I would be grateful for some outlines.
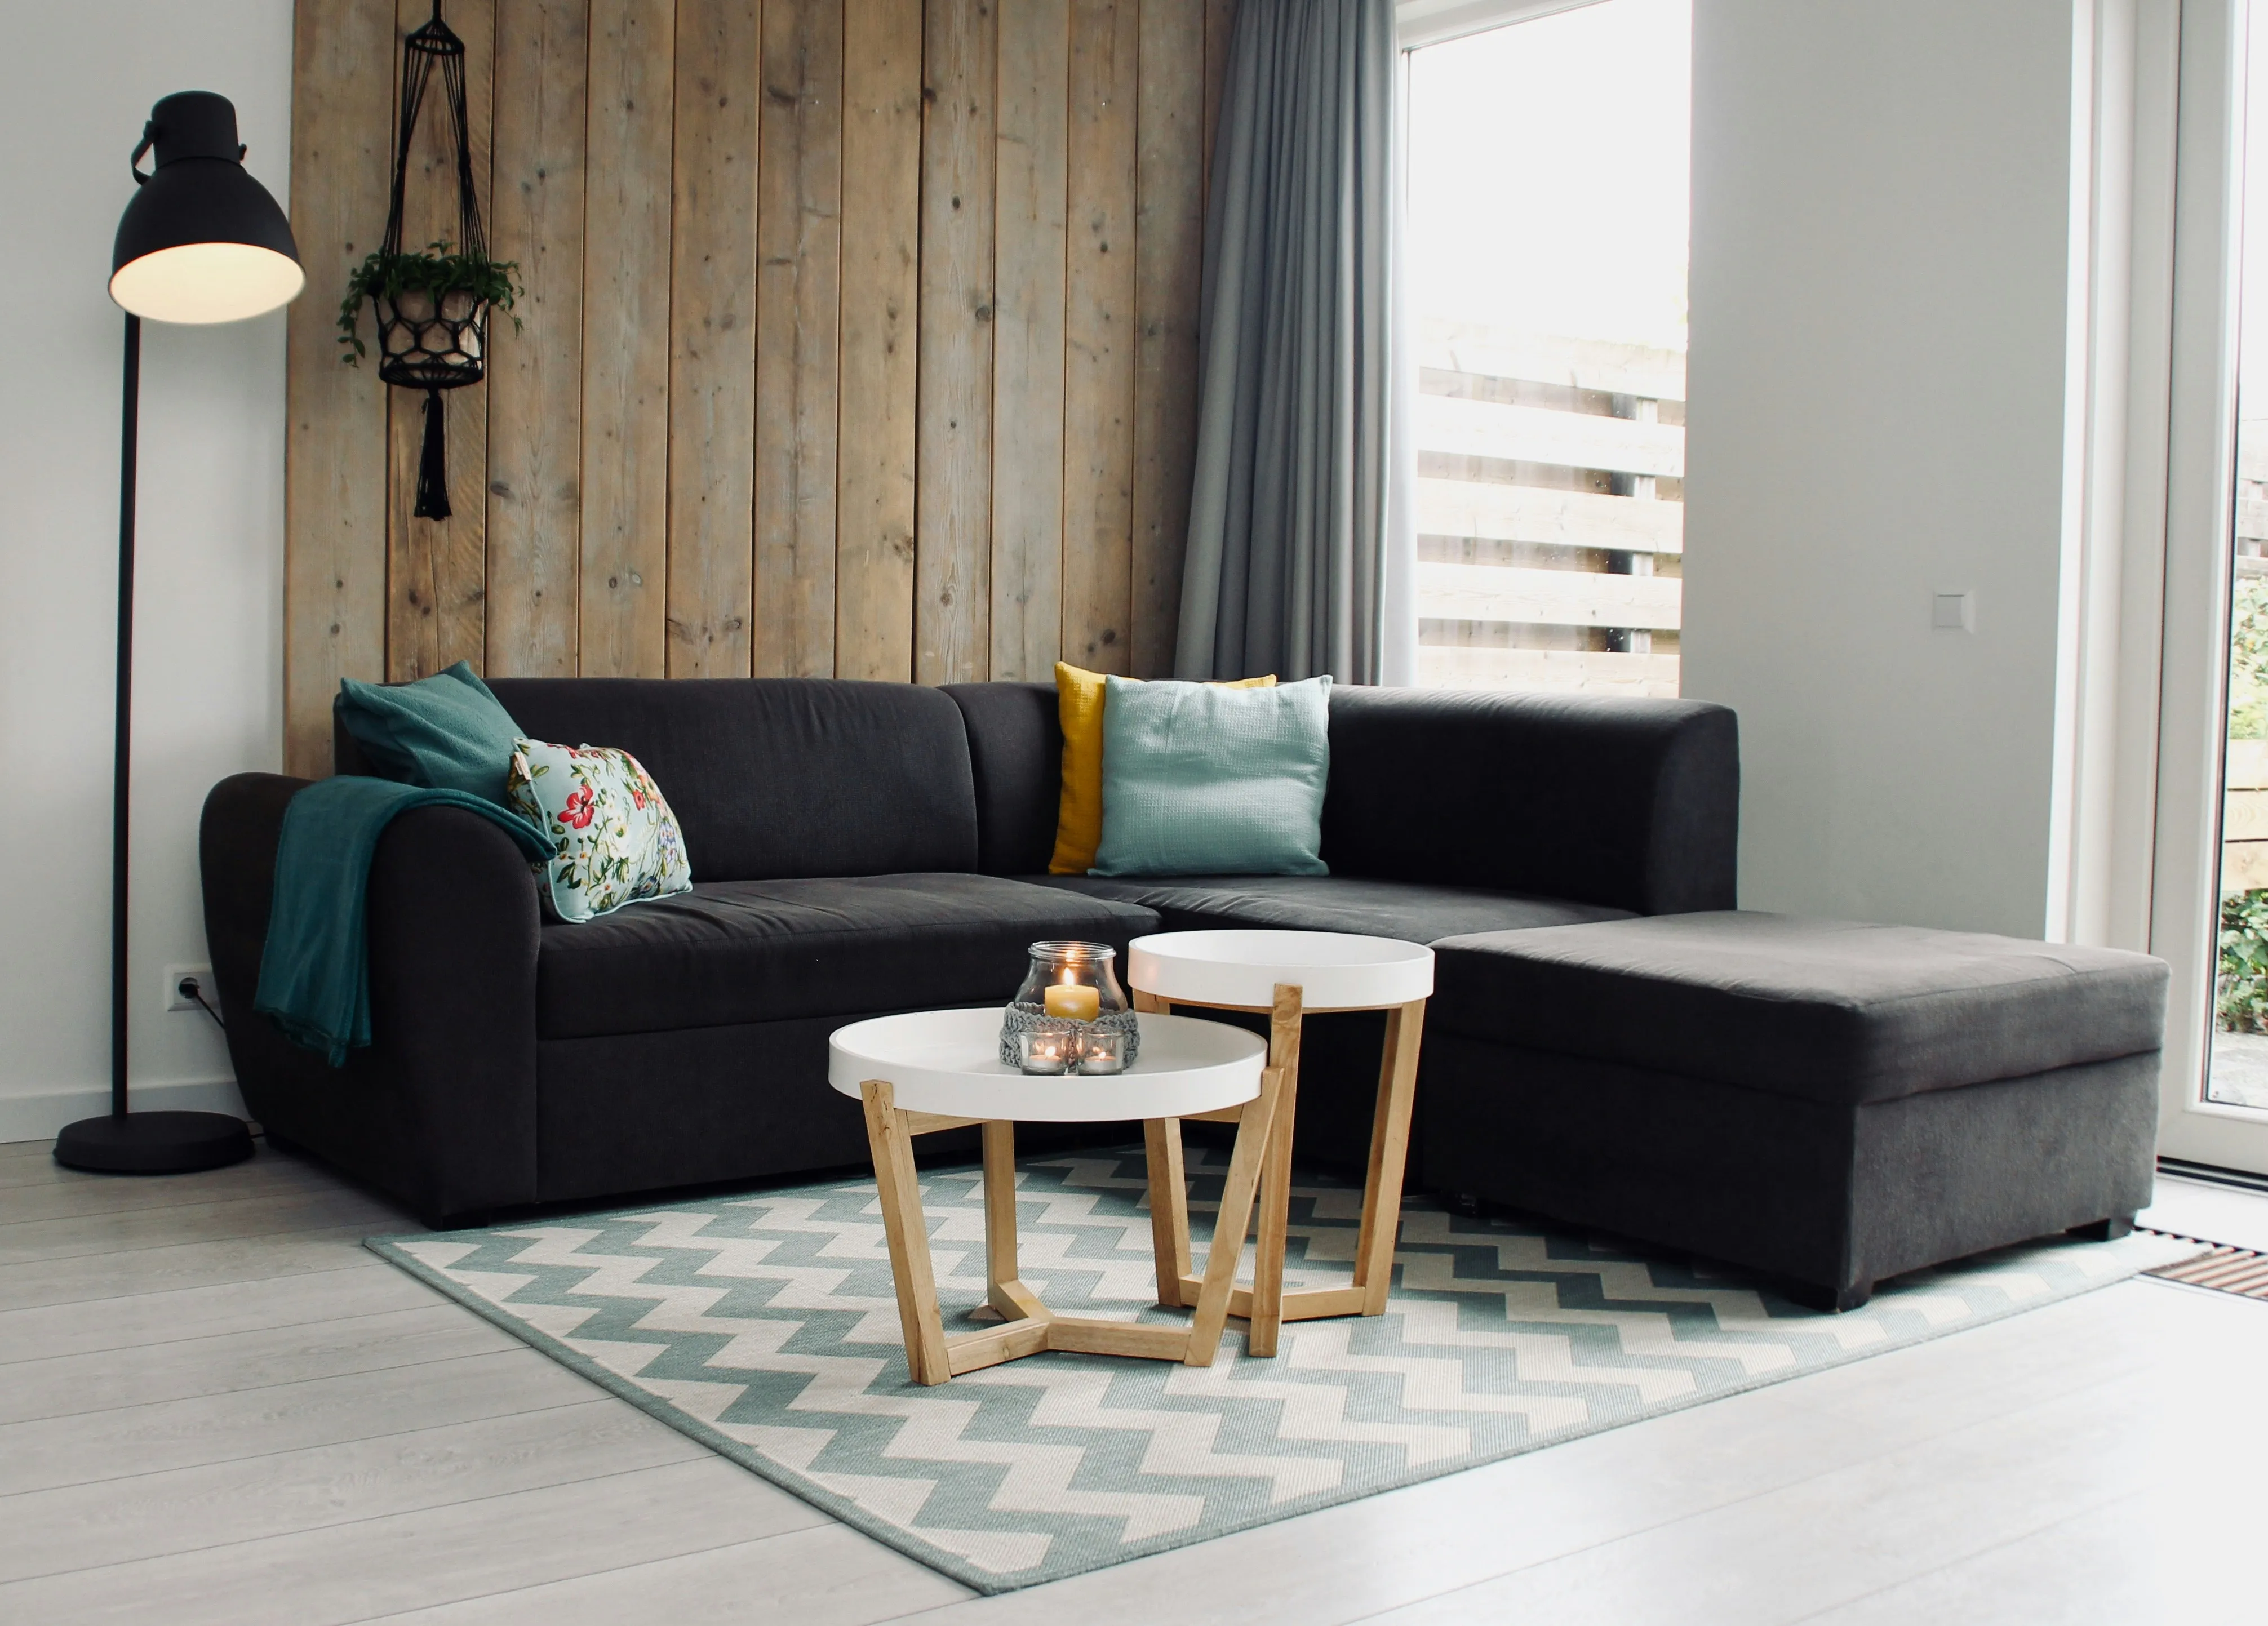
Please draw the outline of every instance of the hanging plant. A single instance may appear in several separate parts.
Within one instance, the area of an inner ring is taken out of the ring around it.
[[[416,327],[444,315],[462,321],[478,302],[510,313],[524,289],[514,281],[518,261],[496,261],[481,254],[455,254],[447,240],[436,240],[422,253],[372,251],[350,275],[338,319],[344,363],[355,366],[368,351],[358,333],[360,310],[365,300],[378,306],[381,337],[391,322],[403,355],[413,342]]]
[[[463,41],[444,23],[437,0],[431,20],[405,37],[389,213],[379,246],[350,276],[339,317],[345,362],[353,365],[367,352],[357,331],[361,305],[368,299],[375,318],[379,377],[387,385],[424,391],[427,399],[414,515],[437,519],[450,518],[442,392],[478,383],[484,376],[487,320],[492,306],[511,310],[520,291],[512,280],[516,262],[493,261],[488,255],[471,164]],[[435,70],[441,74],[457,180],[459,229],[454,239],[436,241],[421,253],[402,247],[405,194],[417,121]]]

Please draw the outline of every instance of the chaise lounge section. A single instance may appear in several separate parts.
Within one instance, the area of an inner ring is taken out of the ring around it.
[[[1763,1269],[1794,1284],[1806,1299],[1838,1310],[1865,1303],[1878,1280],[2068,1228],[2122,1235],[2150,1200],[2168,967],[2149,955],[1990,936],[1727,910],[1526,931],[1475,934],[1437,943],[1437,990],[1429,1034],[1427,1169],[1437,1188]]]

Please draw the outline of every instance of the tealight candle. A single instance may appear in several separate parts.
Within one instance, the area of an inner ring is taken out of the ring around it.
[[[1123,1071],[1126,1064],[1127,1035],[1124,1032],[1097,1028],[1084,1036],[1077,1063],[1078,1072],[1089,1075],[1116,1075]]]
[[[1076,1063],[1079,1044],[1074,1034],[1027,1030],[1016,1035],[1017,1060],[1020,1072],[1035,1075],[1057,1075],[1069,1071]]]
[[[1048,1017],[1058,1019],[1094,1021],[1100,1012],[1100,992],[1094,986],[1071,983],[1059,983],[1048,986],[1044,997],[1044,1011]]]

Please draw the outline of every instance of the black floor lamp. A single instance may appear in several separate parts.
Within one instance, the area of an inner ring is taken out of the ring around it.
[[[246,320],[276,309],[298,296],[306,281],[287,219],[272,196],[243,167],[233,105],[216,93],[186,91],[157,102],[130,161],[138,187],[117,228],[110,293],[125,315],[115,713],[112,911],[111,1112],[66,1126],[54,1146],[56,1161],[75,1168],[113,1173],[166,1174],[220,1166],[250,1155],[253,1146],[244,1122],[224,1114],[175,1111],[129,1113],[128,884],[137,408],[142,320],[208,325]],[[154,149],[153,172],[144,174],[138,162]]]

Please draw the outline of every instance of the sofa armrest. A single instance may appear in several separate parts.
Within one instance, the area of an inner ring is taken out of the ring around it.
[[[232,1033],[248,1025],[272,898],[275,864],[284,813],[292,797],[312,781],[273,774],[246,772],[220,781],[206,797],[200,825],[200,863],[208,947],[213,960],[216,990]]]
[[[536,1155],[535,990],[540,920],[527,863],[511,838],[489,820],[453,807],[416,808],[394,820],[379,842],[370,872],[366,923],[373,1044],[335,1071],[253,1012],[284,807],[306,781],[245,774],[220,783],[207,798],[201,834],[206,920],[232,1057],[246,1099],[265,1126],[401,1197],[431,1223],[538,1200]]]
[[[1329,778],[1322,821],[1324,858],[1336,873],[1495,888],[1657,914],[1734,908],[1739,792],[1737,720],[1729,708],[1692,701],[1340,688],[1331,693]]]

